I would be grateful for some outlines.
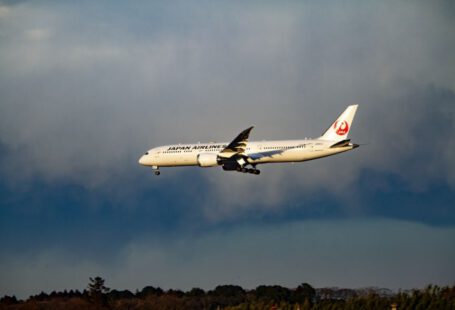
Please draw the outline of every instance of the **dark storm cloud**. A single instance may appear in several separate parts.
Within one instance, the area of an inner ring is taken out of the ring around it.
[[[453,185],[453,139],[448,133],[453,126],[453,73],[452,40],[447,40],[445,30],[454,25],[435,6],[396,4],[393,11],[385,4],[364,5],[354,9],[350,7],[300,4],[295,11],[286,7],[248,7],[240,12],[235,5],[226,5],[226,11],[189,6],[186,18],[179,22],[183,29],[163,20],[157,25],[141,16],[144,23],[134,22],[131,30],[126,28],[127,19],[115,20],[113,12],[98,20],[96,12],[102,13],[103,7],[93,6],[94,13],[79,19],[80,9],[72,13],[58,8],[45,13],[49,18],[45,24],[33,17],[38,7],[30,6],[11,11],[15,26],[5,30],[8,44],[2,44],[2,111],[1,140],[11,155],[6,165],[12,178],[28,178],[36,176],[49,180],[68,180],[89,186],[104,184],[114,175],[127,175],[141,152],[153,145],[201,140],[229,140],[245,127],[256,123],[252,136],[257,139],[317,136],[346,105],[355,102],[361,104],[351,137],[370,143],[344,171],[337,168],[339,161],[332,160],[305,166],[306,176],[290,175],[311,187],[335,190],[348,187],[363,168],[390,170],[423,187],[438,177]],[[246,186],[229,185],[232,191],[244,191],[239,197],[255,191],[255,186],[265,186],[269,194],[253,199],[274,204],[288,191],[279,185],[289,174],[289,169],[282,173],[267,174],[252,185],[249,179],[243,178]],[[403,171],[397,163],[408,162],[411,153],[414,161],[429,160],[417,178],[409,173],[415,166]],[[421,137],[414,132],[425,127],[425,138],[433,140],[433,153],[421,147]],[[209,174],[216,186],[232,183]],[[202,11],[211,13],[213,17],[193,21]],[[182,14],[179,9],[165,11],[171,19]],[[349,175],[344,182],[333,184],[341,175]],[[156,26],[148,32],[140,28],[149,25]]]

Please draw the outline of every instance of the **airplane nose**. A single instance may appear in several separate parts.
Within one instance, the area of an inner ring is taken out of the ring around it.
[[[142,165],[145,165],[145,157],[143,154],[139,159],[138,163]]]

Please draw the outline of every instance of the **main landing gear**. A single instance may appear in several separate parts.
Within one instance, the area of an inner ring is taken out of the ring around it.
[[[260,170],[259,170],[254,167],[252,168],[238,167],[236,170],[236,171],[244,173],[248,173],[258,175],[260,174]]]

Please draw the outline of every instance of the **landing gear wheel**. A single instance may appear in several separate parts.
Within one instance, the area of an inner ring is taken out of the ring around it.
[[[257,170],[257,168],[254,172],[254,174],[259,175],[260,174],[260,170]]]
[[[160,176],[160,171],[158,170],[157,170],[153,173],[158,176],[159,174]]]
[[[253,174],[254,174],[256,170],[254,169],[248,169],[248,173]]]
[[[247,173],[249,170],[246,168],[242,168],[241,171],[243,173]]]

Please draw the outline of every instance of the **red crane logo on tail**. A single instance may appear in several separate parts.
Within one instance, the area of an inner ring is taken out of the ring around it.
[[[338,135],[342,136],[347,134],[349,130],[349,123],[348,125],[347,121],[338,121],[338,120],[333,124],[333,128]]]

